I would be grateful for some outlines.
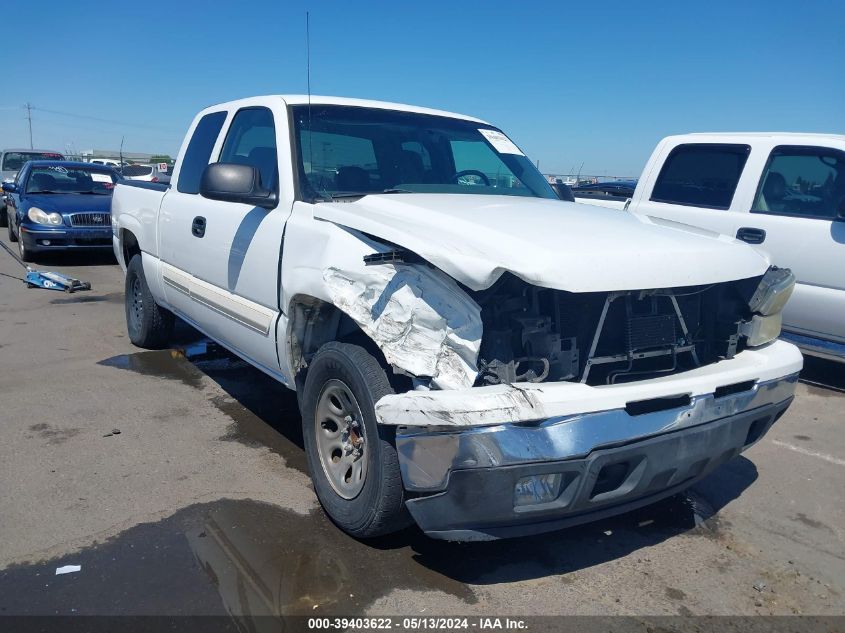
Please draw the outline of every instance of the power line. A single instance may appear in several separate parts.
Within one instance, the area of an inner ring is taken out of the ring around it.
[[[128,122],[72,113],[38,107],[27,105],[31,109],[51,114],[87,120],[114,125],[123,126],[128,126],[142,128],[164,132],[168,132],[168,130],[157,126],[153,126],[141,123]]]
[[[27,112],[27,116],[29,128],[30,149],[34,148],[33,144],[32,127],[32,119],[31,114],[32,106],[28,101],[25,106]]]

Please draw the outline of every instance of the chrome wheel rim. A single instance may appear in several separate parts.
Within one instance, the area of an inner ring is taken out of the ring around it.
[[[325,383],[319,397],[315,413],[314,430],[317,450],[323,471],[336,494],[345,499],[351,499],[357,496],[363,488],[366,478],[367,468],[366,441],[361,410],[350,388],[343,381],[332,379]]]

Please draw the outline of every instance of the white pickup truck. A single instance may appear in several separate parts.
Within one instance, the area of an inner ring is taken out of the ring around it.
[[[737,240],[559,200],[524,153],[502,131],[479,119],[411,106],[328,97],[265,96],[212,106],[197,115],[181,148],[171,185],[123,181],[115,189],[112,210],[115,255],[126,270],[126,313],[130,340],[141,347],[166,346],[175,314],[299,394],[306,455],[316,494],[331,520],[355,537],[368,537],[396,530],[413,519],[430,536],[458,540],[489,539],[547,531],[621,512],[681,491],[758,440],[790,405],[803,358],[795,346],[779,340],[781,312],[795,278]]]
[[[784,337],[798,344],[807,353],[845,362],[845,135],[770,133],[732,133],[728,134],[690,134],[666,137],[659,143],[645,167],[632,198],[628,202],[577,197],[578,202],[622,209],[656,218],[675,221],[735,237],[750,244],[776,265],[789,267],[797,277],[796,289],[784,313]]]

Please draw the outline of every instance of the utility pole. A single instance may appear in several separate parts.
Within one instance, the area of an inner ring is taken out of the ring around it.
[[[27,116],[29,127],[30,149],[33,149],[32,130],[32,125],[31,112],[32,106],[28,101],[25,106],[27,111]]]

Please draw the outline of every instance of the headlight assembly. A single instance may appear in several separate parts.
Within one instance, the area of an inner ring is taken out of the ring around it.
[[[749,302],[749,307],[753,313],[768,316],[781,312],[793,291],[796,279],[790,269],[771,267],[763,277],[757,289]]]
[[[782,323],[782,311],[793,291],[796,279],[793,273],[788,269],[778,268],[773,266],[764,275],[757,289],[749,302],[749,308],[753,314],[752,319],[741,324],[739,333],[746,338],[749,347],[756,347],[771,342],[781,335]]]
[[[27,217],[32,221],[39,224],[50,225],[60,225],[64,222],[60,213],[48,213],[36,207],[31,207],[27,213]]]
[[[754,315],[751,320],[741,324],[740,329],[740,334],[746,337],[748,346],[755,347],[765,344],[774,340],[781,334],[782,322],[782,313],[779,312],[768,316]]]

